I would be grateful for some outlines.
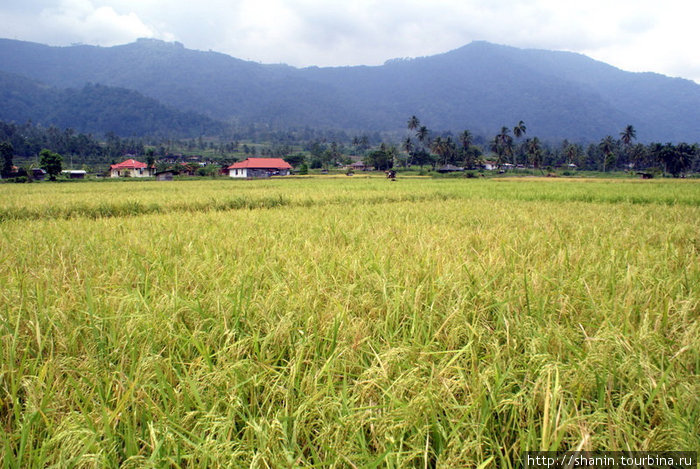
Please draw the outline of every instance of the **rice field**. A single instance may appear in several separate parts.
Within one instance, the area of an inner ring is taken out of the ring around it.
[[[700,439],[700,181],[521,179],[505,180],[356,178],[231,180],[0,185],[0,467],[166,467],[517,468],[522,450],[698,450]]]

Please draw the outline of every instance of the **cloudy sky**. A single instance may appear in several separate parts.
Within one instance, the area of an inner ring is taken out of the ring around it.
[[[0,4],[0,36],[55,45],[81,43],[107,46],[131,42],[142,36],[180,42],[189,48],[222,52],[239,58],[266,63],[285,63],[297,66],[379,64],[390,58],[423,56],[448,51],[477,39],[524,48],[539,48],[579,52],[629,71],[650,71],[692,79],[700,84],[700,28],[697,24],[700,13],[700,2],[692,0],[344,0],[3,0]]]

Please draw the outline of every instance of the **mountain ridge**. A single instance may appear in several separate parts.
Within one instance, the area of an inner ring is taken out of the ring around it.
[[[113,47],[83,46],[55,47],[0,38],[0,69],[59,88],[79,88],[90,82],[133,90],[179,110],[201,113],[210,118],[240,125],[261,124],[276,128],[307,127],[344,129],[355,131],[402,131],[408,116],[417,115],[430,129],[458,131],[465,128],[484,135],[493,135],[501,128],[525,120],[529,134],[542,138],[596,141],[606,135],[615,135],[628,124],[635,125],[640,141],[700,141],[700,85],[689,80],[652,73],[626,72],[578,53],[517,48],[477,41],[441,54],[407,59],[391,59],[377,66],[310,67],[298,68],[283,64],[259,64],[217,52],[189,50],[181,44],[148,39]]]

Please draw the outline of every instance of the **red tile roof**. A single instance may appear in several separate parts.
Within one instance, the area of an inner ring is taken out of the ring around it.
[[[282,159],[280,158],[248,158],[241,162],[237,162],[227,168],[230,169],[239,169],[243,168],[258,169],[292,169],[291,165]]]
[[[111,165],[111,169],[142,169],[147,168],[147,164],[138,161],[133,159],[128,159],[119,164]]]

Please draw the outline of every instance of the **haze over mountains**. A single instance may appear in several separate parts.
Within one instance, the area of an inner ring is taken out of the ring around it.
[[[180,135],[220,132],[220,122],[242,125],[266,124],[279,129],[306,127],[344,129],[354,133],[403,130],[408,117],[416,114],[431,130],[468,130],[488,137],[496,134],[503,125],[511,127],[520,120],[526,121],[529,135],[550,139],[597,141],[606,135],[616,136],[628,123],[635,126],[640,141],[700,141],[700,86],[692,81],[649,73],[630,73],[575,53],[518,49],[479,41],[443,54],[420,58],[388,61],[384,65],[322,68],[300,68],[243,61],[220,53],[189,50],[180,44],[145,39],[129,44],[107,48],[92,46],[54,47],[0,38],[0,98],[0,119],[20,122],[29,118],[44,125],[55,124],[97,133],[113,131],[124,136],[148,134],[169,126]],[[132,104],[120,108],[120,99]],[[119,127],[118,122],[129,121],[128,125]],[[151,120],[135,117],[146,114]]]

